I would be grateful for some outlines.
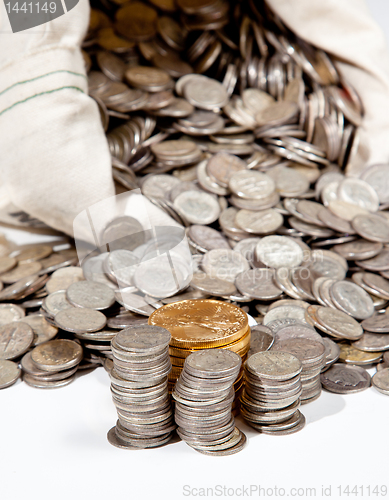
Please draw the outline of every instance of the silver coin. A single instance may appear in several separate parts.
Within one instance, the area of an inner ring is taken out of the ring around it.
[[[36,346],[52,339],[56,336],[58,332],[58,328],[48,323],[45,318],[42,314],[32,314],[34,315],[29,315],[23,318],[23,322],[28,324],[32,328],[34,335],[33,345]]]
[[[200,225],[193,225],[189,227],[188,236],[200,247],[205,251],[222,248],[226,249],[230,249],[228,242],[219,232],[212,228],[206,226]]]
[[[144,297],[135,293],[136,289],[134,288],[125,288],[115,293],[116,301],[128,310],[144,316],[150,316],[151,313],[154,312],[155,308],[151,306],[149,301]]]
[[[283,223],[283,216],[274,209],[268,209],[266,210],[257,211],[243,210],[239,210],[235,219],[236,225],[246,232],[255,234],[266,235],[275,232]]]
[[[276,352],[269,351],[258,353],[250,357],[245,364],[247,370],[259,377],[268,378],[272,380],[287,380],[296,376],[301,372],[302,366],[298,358],[286,352]]]
[[[340,353],[340,349],[338,345],[330,339],[324,336],[323,341],[326,349],[325,354],[326,355],[325,360],[325,365],[322,369],[322,372],[326,370],[336,362],[339,358]]]
[[[290,318],[294,319],[300,323],[306,323],[305,314],[305,309],[301,307],[297,305],[281,305],[278,307],[271,309],[269,309],[265,316],[263,320],[263,324],[266,325],[276,320]]]
[[[273,346],[274,348],[280,343],[287,340],[291,339],[307,339],[323,344],[322,337],[311,327],[307,325],[297,323],[290,325],[286,325],[281,328],[278,328],[276,332],[274,333],[275,339]]]
[[[59,312],[63,310],[68,309],[73,307],[67,299],[66,295],[66,291],[60,291],[62,290],[50,294],[44,298],[42,305],[43,309],[50,315],[53,317]]]
[[[374,375],[372,379],[372,385],[380,392],[386,395],[389,395],[389,369],[385,368]]]
[[[0,304],[0,326],[22,319],[25,315],[25,311],[22,307],[12,304]]]
[[[74,306],[98,310],[107,309],[115,303],[115,296],[113,290],[104,285],[104,284],[91,281],[80,281],[70,285],[66,292],[66,296],[69,302]]]
[[[254,354],[267,351],[270,349],[274,342],[274,337],[270,329],[263,325],[257,325],[251,328],[250,350],[247,355],[248,358]]]
[[[105,326],[107,320],[104,314],[99,311],[85,308],[69,308],[71,309],[66,309],[59,312],[55,315],[54,320],[58,327],[66,331],[77,333],[92,332],[100,330]]]
[[[337,193],[340,200],[357,205],[371,212],[377,212],[379,205],[379,199],[377,194],[373,187],[372,187],[366,182],[360,179],[351,177],[348,177],[341,181],[338,187]]]
[[[335,363],[329,370],[321,374],[321,382],[326,390],[340,394],[354,393],[362,391],[366,389],[370,386],[371,379],[369,373],[362,367],[343,364],[339,363]]]
[[[362,214],[358,215],[352,219],[352,224],[355,230],[359,235],[367,240],[376,242],[389,243],[389,221],[383,217],[377,214]]]
[[[220,206],[217,201],[212,195],[205,192],[195,191],[185,191],[178,196],[174,201],[174,207],[187,221],[193,224],[210,224],[216,221],[220,214]]]
[[[347,281],[337,281],[331,286],[330,293],[331,297],[336,306],[344,312],[357,319],[365,319],[371,317],[374,311],[374,305],[372,300],[368,294],[360,287],[354,283]]]
[[[324,326],[324,331],[329,330],[334,333],[337,337],[352,340],[358,340],[363,334],[363,330],[360,324],[346,313],[327,307],[316,307],[315,314],[320,325]]]
[[[237,275],[235,282],[237,289],[243,294],[258,300],[271,300],[282,295],[282,290],[278,288],[274,281],[274,271],[269,269],[251,269]]]
[[[141,352],[147,350],[153,351],[157,348],[165,347],[169,344],[171,336],[169,332],[165,329],[157,326],[147,325],[139,326],[128,328],[119,332],[115,338],[115,341],[118,346],[126,351]]]
[[[228,101],[228,96],[225,87],[218,81],[202,75],[191,75],[191,78],[185,82],[182,92],[187,101],[198,108],[212,111],[213,110],[220,108],[226,105]]]
[[[137,267],[134,274],[134,283],[141,292],[152,297],[161,298],[170,297],[182,289],[189,283],[190,273],[190,268],[182,263],[174,262],[173,266],[166,255],[159,258],[143,261]]]
[[[372,333],[368,332],[363,334],[361,338],[357,341],[353,342],[352,345],[356,348],[362,351],[369,352],[381,352],[389,349],[389,336],[386,334]]]
[[[59,269],[52,274],[49,281],[46,284],[46,289],[49,294],[62,290],[67,290],[71,284],[80,281],[84,280],[83,272],[81,268],[75,267],[70,266],[65,268]]]
[[[275,183],[271,177],[264,173],[253,170],[242,170],[244,171],[239,171],[232,174],[229,179],[229,187],[232,192],[239,197],[253,199],[262,199],[267,197],[275,191]]]
[[[195,273],[192,278],[190,283],[191,287],[215,296],[228,296],[236,293],[236,288],[233,283],[215,277],[211,277],[204,273]]]
[[[276,269],[284,267],[287,268],[291,268],[299,266],[303,260],[303,251],[299,245],[291,238],[283,236],[266,236],[257,244],[255,252],[258,259],[266,265]]]
[[[222,249],[215,249],[206,253],[201,263],[201,266],[210,277],[214,277],[225,280],[230,282],[234,282],[237,275],[242,272],[248,271],[250,268],[248,261],[238,252],[232,250]]]
[[[117,249],[123,249],[132,250],[145,242],[145,233],[141,224],[138,220],[133,217],[127,216],[122,216],[110,221],[104,229],[100,237],[101,245],[105,245],[109,244],[109,248],[112,252]]]
[[[26,352],[33,342],[34,338],[33,330],[28,324],[20,322],[13,322],[0,326],[0,359],[11,360],[17,358]]]
[[[366,240],[360,239],[362,240],[356,240],[333,246],[333,250],[341,255],[345,258],[349,260],[369,259],[374,257],[380,253],[383,247],[383,244],[379,242],[371,242]]]
[[[379,164],[377,165],[373,165],[368,167],[361,173],[360,178],[369,184],[374,189],[378,196],[380,203],[385,203],[389,202],[389,198],[388,194],[389,190],[388,173],[388,164]]]
[[[4,389],[12,385],[17,381],[21,374],[21,371],[17,364],[11,361],[0,359],[0,389]]]
[[[235,353],[231,351],[219,349],[206,349],[192,354],[186,358],[185,364],[185,368],[195,374],[206,374],[207,377],[211,378],[227,376],[231,374],[238,374],[241,363],[241,358]]]
[[[75,375],[68,377],[68,378],[56,381],[46,381],[39,378],[35,378],[32,376],[24,373],[23,377],[23,381],[30,386],[35,388],[46,389],[50,389],[63,387],[68,385],[75,380]]]

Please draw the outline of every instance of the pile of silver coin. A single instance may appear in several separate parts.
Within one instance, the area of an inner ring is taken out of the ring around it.
[[[302,387],[300,376],[302,369],[302,363],[294,356],[286,352],[259,352],[249,357],[245,365],[245,388],[241,397],[241,412],[244,419],[255,429],[264,434],[289,434],[297,432],[305,426],[305,418],[299,410]]]
[[[190,446],[201,453],[215,456],[233,454],[242,450],[246,442],[245,434],[235,427],[235,422],[231,410],[235,395],[233,384],[239,373],[242,361],[238,354],[224,349],[207,349],[193,353],[186,358],[183,370],[173,390],[173,397],[175,401],[175,420],[178,426],[177,431],[178,435]]]
[[[112,397],[118,413],[118,422],[108,433],[108,438],[111,444],[123,448],[147,448],[161,446],[169,441],[175,428],[172,410],[168,392],[167,376],[171,369],[168,347],[171,335],[167,330],[156,326],[139,326],[125,329],[118,333],[112,341],[113,367],[111,374],[111,387]]]

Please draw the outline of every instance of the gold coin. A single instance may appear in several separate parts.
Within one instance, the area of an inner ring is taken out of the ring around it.
[[[339,360],[345,363],[353,364],[358,365],[364,365],[376,362],[382,357],[383,352],[367,352],[361,351],[352,346],[348,344],[339,344],[340,349],[340,353]]]
[[[218,348],[227,349],[237,353],[240,355],[242,350],[244,355],[249,350],[250,346],[251,336],[251,331],[248,326],[248,332],[241,338],[231,344],[227,344],[223,346],[219,346]],[[169,354],[174,357],[183,358],[185,359],[187,357],[193,352],[204,349],[203,347],[195,348],[197,347],[186,349],[177,347],[169,346]]]
[[[198,299],[196,300],[187,300],[165,305],[153,312],[149,318],[149,324],[164,327],[172,334],[170,346],[193,349],[218,347],[233,343],[245,335],[248,329],[248,319],[246,313],[239,308],[229,303],[208,299]]]

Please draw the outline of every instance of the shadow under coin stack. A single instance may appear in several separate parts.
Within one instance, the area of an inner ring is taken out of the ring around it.
[[[173,369],[169,375],[169,391],[173,390],[174,386],[182,371],[186,359],[191,353],[203,349],[216,348],[225,349],[237,353],[245,361],[250,345],[251,334],[246,313],[241,309],[229,303],[208,299],[200,299],[196,300],[186,300],[168,304],[156,310],[149,318],[149,324],[166,328],[171,334],[171,338],[169,350]],[[238,414],[239,392],[243,385],[243,367],[234,384],[236,398],[233,407],[233,413]]]
[[[290,338],[274,344],[271,349],[273,351],[280,351],[292,354],[299,359],[302,365],[301,379],[302,385],[301,404],[306,404],[315,400],[320,397],[322,386],[321,387],[320,373],[326,361],[326,349],[323,343],[313,340],[305,338]]]
[[[120,448],[133,449],[157,447],[167,443],[171,438],[175,427],[168,389],[167,376],[171,368],[168,350],[170,334],[166,329],[147,325],[128,328],[118,333],[111,343],[114,367],[111,373],[111,390],[113,399],[119,417],[116,426],[110,429],[107,436],[110,443]]]
[[[175,410],[175,420],[178,426],[177,432],[182,439],[190,446],[201,453],[211,455],[228,455],[236,453],[242,450],[246,442],[246,437],[240,430],[236,428],[231,409],[234,398],[233,384],[240,371],[242,360],[237,354],[227,350],[215,349],[206,349],[192,354],[186,358],[183,370],[173,391],[173,397],[176,401]]]
[[[55,339],[36,346],[33,350],[26,353],[21,360],[21,365],[23,372],[23,380],[29,385],[36,388],[54,388],[66,386],[72,382],[75,378],[78,367],[83,358],[83,349],[78,343],[71,340],[63,339]]]
[[[264,434],[271,434],[282,435],[295,433],[305,427],[305,417],[299,411],[302,388],[300,376],[302,369],[302,363],[294,356],[285,352],[271,352],[267,351],[257,353],[251,356],[245,364],[245,388],[241,397],[241,412],[244,419],[255,429]]]

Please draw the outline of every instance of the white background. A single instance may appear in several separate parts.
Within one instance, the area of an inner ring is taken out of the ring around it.
[[[281,437],[260,435],[245,425],[239,417],[237,424],[248,436],[248,444],[242,452],[230,457],[210,457],[199,454],[182,442],[152,450],[128,451],[110,447],[105,434],[116,423],[116,412],[110,396],[108,375],[102,367],[89,374],[81,377],[68,387],[49,391],[34,389],[21,382],[0,392],[0,500],[20,499],[45,500],[95,499],[100,500],[177,499],[186,498],[185,492],[200,495],[200,488],[214,488],[214,498],[223,487],[228,488],[225,498],[247,498],[252,485],[252,498],[266,498],[266,491],[254,489],[260,486],[267,491],[267,496],[291,498],[290,493],[299,498],[382,498],[381,495],[368,495],[367,487],[389,485],[389,431],[389,399],[372,388],[358,394],[343,396],[323,393],[319,400],[301,408],[307,419],[306,429],[294,435]],[[367,0],[373,15],[384,29],[389,41],[389,7],[386,0]],[[8,236],[18,243],[37,241],[39,237],[16,231],[4,230]],[[358,486],[358,495],[340,495],[339,488]],[[322,495],[323,486],[328,494]],[[291,488],[301,488],[297,493]]]

